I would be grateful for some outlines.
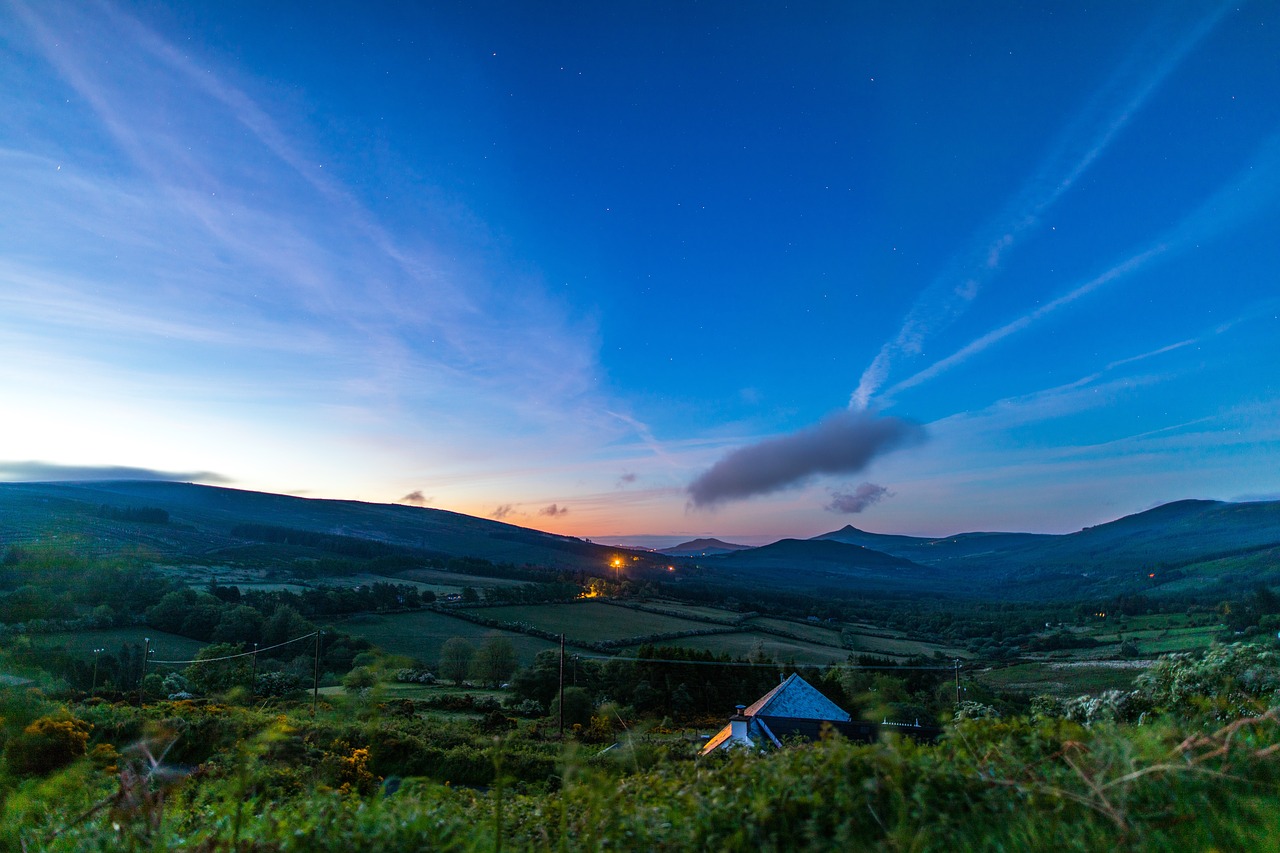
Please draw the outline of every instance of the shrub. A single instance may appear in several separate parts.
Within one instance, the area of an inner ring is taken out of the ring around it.
[[[87,743],[92,726],[87,722],[71,717],[46,717],[35,720],[8,744],[6,754],[10,770],[19,775],[45,775],[69,764],[86,753]]]
[[[1264,645],[1236,643],[1229,645],[1212,647],[1202,655],[1180,654],[1163,657],[1137,679],[1138,692],[1157,709],[1185,717],[1206,717],[1216,720],[1240,717],[1280,703],[1280,653]]]

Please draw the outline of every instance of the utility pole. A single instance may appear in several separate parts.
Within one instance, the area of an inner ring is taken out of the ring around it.
[[[960,660],[955,658],[954,662],[955,674],[956,703],[958,706],[961,701],[960,672]]]
[[[144,686],[147,664],[150,653],[150,637],[144,637],[144,653],[141,665],[141,673],[138,687],[139,695],[138,702],[139,708],[142,708],[144,703]]]
[[[95,648],[93,651],[95,656],[94,659],[94,666],[91,690],[91,696],[96,696],[96,687],[100,657],[101,653],[106,650],[103,648]]]
[[[319,664],[320,642],[320,631],[316,631],[315,635],[313,680],[313,700],[311,712],[311,716],[314,718],[316,714],[318,698]]]
[[[254,646],[252,662],[252,670],[251,679],[249,687],[250,693],[250,703],[254,702],[256,690],[256,674],[258,658],[258,648],[259,644],[255,641]]]
[[[563,706],[564,698],[564,672],[565,638],[563,632],[560,637],[559,680],[559,736],[563,740],[564,730],[564,710]]]

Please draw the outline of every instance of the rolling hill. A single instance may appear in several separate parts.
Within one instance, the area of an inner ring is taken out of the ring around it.
[[[729,543],[713,538],[699,538],[657,551],[668,556],[686,557],[707,556],[751,549],[751,546]]]
[[[843,589],[853,594],[869,590],[892,591],[934,587],[939,581],[936,571],[908,560],[857,545],[835,541],[785,539],[765,546],[737,551],[700,560],[699,564],[723,579],[733,578],[736,583],[806,592],[822,590]]]
[[[302,531],[327,538],[293,537],[306,545],[341,549],[344,541],[371,543],[364,553],[414,553],[435,557],[467,557],[560,569],[602,568],[608,565],[619,549],[444,510],[353,501],[312,499],[182,483],[139,481],[79,483],[0,483],[0,543],[8,544],[52,540],[73,541],[100,551],[142,546],[161,556],[233,556],[237,550],[266,541],[280,546],[283,531]],[[140,507],[158,508],[168,513],[168,524],[140,523],[104,517],[103,506],[121,510]],[[641,566],[659,560],[645,552],[634,552]]]
[[[1162,585],[1179,580],[1178,591],[1196,587],[1187,581],[1201,563],[1217,563],[1214,570],[1203,571],[1205,583],[1221,583],[1224,575],[1247,582],[1280,579],[1280,565],[1263,557],[1250,561],[1247,577],[1222,571],[1221,560],[1270,553],[1280,545],[1280,502],[1233,503],[1184,499],[1072,533],[1059,535],[1016,533],[964,533],[936,539],[869,533],[850,526],[814,538],[860,544],[936,569],[940,583],[949,584],[963,578],[983,595],[1001,594],[1013,598],[1061,597],[1139,592],[1159,593]]]
[[[733,587],[746,586],[826,595],[857,595],[867,592],[952,595],[1021,600],[1213,591],[1263,582],[1280,583],[1280,502],[1231,503],[1187,499],[1064,535],[974,532],[936,538],[876,534],[849,526],[808,540],[785,539],[756,549],[712,539],[694,540],[661,552],[627,551],[625,575]],[[300,557],[397,555],[433,559],[466,557],[557,570],[583,570],[614,574],[621,549],[443,510],[339,500],[320,500],[182,483],[142,481],[78,483],[0,483],[0,546],[48,542],[101,552],[139,548],[161,560],[206,563],[292,561]],[[689,570],[668,574],[667,565],[673,562]]]

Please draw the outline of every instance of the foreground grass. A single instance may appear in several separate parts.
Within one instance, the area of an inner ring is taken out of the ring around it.
[[[111,778],[84,765],[19,789],[8,800],[3,839],[10,849],[68,850],[165,849],[261,851],[538,850],[792,850],[1110,850],[1263,849],[1280,835],[1276,720],[1273,712],[1197,734],[1170,724],[1084,728],[1064,721],[967,721],[956,726],[934,747],[903,742],[857,745],[834,739],[765,756],[741,754],[696,762],[666,762],[645,771],[642,748],[624,745],[610,764],[569,750],[561,756],[553,793],[515,793],[509,779],[500,742],[493,752],[497,778],[485,792],[412,778],[398,785],[378,785],[362,764],[358,750],[344,769],[348,782],[336,787],[313,781],[298,786],[299,773],[281,775],[272,755],[289,755],[300,732],[281,719],[198,773],[171,773],[151,755],[125,759]]]

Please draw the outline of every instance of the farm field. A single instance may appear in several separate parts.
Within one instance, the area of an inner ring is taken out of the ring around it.
[[[1262,582],[1274,583],[1276,576],[1280,571],[1280,548],[1269,548],[1251,554],[1227,557],[1194,563],[1183,568],[1187,576],[1159,584],[1151,590],[1153,594],[1193,592],[1204,587],[1207,581],[1214,580],[1230,575],[1236,575]]]
[[[153,658],[157,660],[189,660],[206,644],[186,637],[159,631],[143,626],[31,635],[32,644],[39,647],[50,648],[64,647],[67,651],[91,659],[94,648],[104,648],[107,653],[114,654],[126,643],[142,646],[145,638],[150,637],[152,642]]]
[[[440,592],[436,585],[415,580],[368,573],[358,573],[354,574],[316,578],[311,584],[316,587],[342,587],[346,588],[362,586],[371,586],[377,583],[403,584],[422,590],[429,589],[434,592]],[[448,587],[449,592],[460,591],[462,587],[471,584],[461,584],[456,587]]]
[[[741,632],[692,637],[663,642],[662,645],[708,651],[717,654],[727,654],[736,658],[744,658],[760,652],[781,662],[794,661],[798,664],[813,664],[818,665],[844,662],[849,654],[846,650],[786,639],[766,634]],[[623,654],[632,655],[639,649],[638,645],[623,650]]]
[[[773,630],[783,631],[813,643],[841,648],[839,627],[834,629],[817,624],[800,622],[768,617],[755,617],[748,621],[747,626],[759,626]]]
[[[517,587],[525,585],[528,581],[506,578],[499,578],[462,574],[435,569],[408,569],[390,576],[377,576],[377,580],[384,582],[417,583],[436,592],[459,592],[465,587],[469,586],[476,589],[504,587]]]
[[[237,586],[245,590],[251,589],[270,590],[288,590],[300,592],[306,589],[307,585],[283,580],[289,576],[287,571],[273,568],[255,568],[239,566],[186,564],[188,565],[157,565],[156,569],[167,576],[195,589],[206,590],[212,579],[222,586]]]
[[[659,600],[642,602],[641,606],[653,609],[683,614],[696,619],[708,619],[724,624],[734,624],[741,618],[742,614],[729,610],[707,606],[688,604],[672,601]]]
[[[589,642],[624,639],[657,634],[706,629],[715,627],[705,623],[594,602],[585,601],[578,603],[569,603],[538,605],[518,605],[476,608],[475,612],[486,617],[508,622],[524,622],[542,630],[564,635],[568,638]]]
[[[1126,635],[1126,639],[1132,639],[1138,644],[1140,652],[1144,655],[1161,654],[1176,652],[1194,651],[1207,648],[1219,637],[1223,630],[1221,626],[1208,626],[1202,627],[1160,631],[1138,632]]]
[[[452,696],[460,696],[469,695],[478,699],[485,698],[503,701],[511,695],[505,690],[444,683],[430,685],[390,682],[381,682],[375,689],[377,700],[406,699],[429,700]],[[319,687],[319,694],[332,696],[345,695],[348,691],[340,685]]]
[[[1219,624],[1205,626],[1170,628],[1157,627],[1160,623],[1149,623],[1152,627],[1140,628],[1131,622],[1128,630],[1093,633],[1094,638],[1100,642],[1118,644],[1125,640],[1130,640],[1138,644],[1143,654],[1191,651],[1206,648],[1225,631],[1225,626]]]
[[[858,634],[854,640],[853,654],[870,654],[903,657],[919,655],[928,657],[940,653],[949,658],[967,658],[973,656],[966,650],[920,640],[891,638]]]
[[[557,643],[513,632],[498,630],[432,611],[419,611],[410,613],[388,614],[364,614],[335,622],[335,627],[349,634],[366,639],[388,652],[409,656],[430,667],[436,667],[441,646],[452,637],[460,637],[478,646],[489,635],[496,634],[510,639],[515,647],[521,666],[529,665],[537,653],[545,649],[558,648]]]
[[[1152,661],[1136,660],[1130,661],[1092,662],[1094,661],[1024,663],[1002,668],[977,671],[971,677],[990,688],[1036,694],[1043,693],[1065,698],[1113,689],[1130,689],[1134,680]]]

